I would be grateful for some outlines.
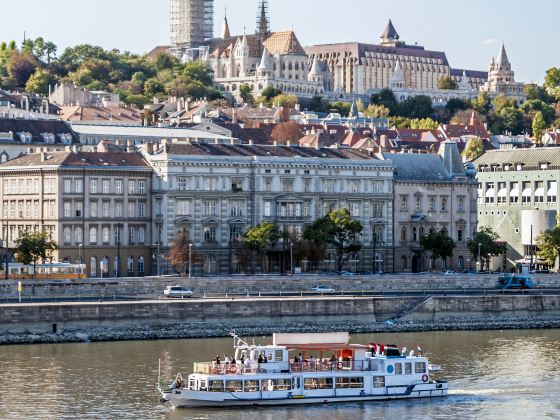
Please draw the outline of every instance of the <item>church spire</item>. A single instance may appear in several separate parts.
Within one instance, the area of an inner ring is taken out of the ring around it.
[[[505,47],[506,46],[502,43],[501,49],[499,53],[497,61],[496,66],[499,70],[511,70],[511,65],[509,61]]]
[[[226,39],[231,37],[228,20],[227,17],[227,7],[225,11],[224,19],[222,27],[221,36],[222,39]]]
[[[259,7],[259,11],[257,19],[257,29],[256,33],[262,37],[266,37],[270,33],[268,13],[268,0],[262,0]]]

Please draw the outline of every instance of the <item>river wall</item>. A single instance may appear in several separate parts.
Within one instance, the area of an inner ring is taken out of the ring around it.
[[[458,329],[560,328],[560,296],[542,295],[518,295],[514,296],[444,296],[423,298],[403,297],[365,298],[359,297],[282,298],[249,299],[245,298],[222,300],[216,299],[173,301],[54,303],[36,304],[14,304],[2,305],[0,311],[0,344],[95,341],[227,336],[233,330],[243,335],[264,335],[279,331],[290,332],[348,331],[353,333],[364,332],[418,331]]]
[[[23,294],[23,299],[62,297],[92,297],[130,296],[161,295],[167,285],[183,285],[191,289],[198,295],[231,293],[231,294],[295,292],[307,291],[316,284],[320,284],[344,291],[359,291],[364,290],[373,291],[430,290],[494,289],[498,275],[427,275],[402,274],[396,275],[362,276],[251,276],[179,278],[162,277],[97,279],[74,281],[66,280],[54,281],[28,280],[23,282]],[[536,288],[560,288],[560,275],[550,274],[532,276]],[[18,297],[17,281],[0,281],[0,301]]]

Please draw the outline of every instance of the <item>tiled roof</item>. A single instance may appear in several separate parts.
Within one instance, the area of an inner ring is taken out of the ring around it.
[[[384,31],[381,36],[382,38],[395,39],[399,39],[399,36],[390,19]]]
[[[288,31],[284,32],[273,32],[266,38],[263,45],[267,48],[271,55],[285,55],[290,54],[305,55],[305,52],[293,31]]]
[[[254,156],[272,158],[291,158],[295,157],[310,158],[344,159],[367,160],[371,160],[375,159],[366,153],[353,149],[348,149],[312,148],[292,146],[273,146],[251,145],[205,144],[168,144],[168,153],[178,155],[240,157],[250,157]]]
[[[84,121],[95,121],[100,123],[105,122],[125,123],[138,124],[142,123],[142,117],[139,111],[133,108],[117,107],[85,106],[63,106],[61,109],[61,119],[65,121],[75,122]]]
[[[464,136],[475,136],[479,137],[483,139],[487,139],[490,137],[487,131],[483,125],[464,125],[444,124],[440,126],[440,130],[445,134],[446,138],[451,140],[460,138]]]
[[[487,80],[488,78],[488,72],[482,71],[471,70],[463,69],[453,69],[453,67],[450,71],[451,76],[460,77],[462,77],[464,72],[465,72],[467,77],[470,78],[484,79]]]
[[[520,149],[498,150],[490,150],[474,161],[474,164],[478,166],[483,165],[495,165],[522,163],[522,164],[535,167],[542,163],[549,163],[552,165],[560,166],[560,148],[556,147],[542,147],[540,148],[528,148]]]
[[[255,34],[245,35],[249,48],[249,54],[253,57],[261,57],[263,50],[263,44],[271,55],[281,55],[296,54],[305,55],[305,52],[293,31],[286,31],[284,32],[272,32],[262,43],[260,36]],[[210,50],[210,54],[214,57],[222,57],[227,58],[231,55],[236,44],[242,42],[243,36],[234,36],[227,38],[218,38],[207,41]]]
[[[104,153],[92,152],[68,152],[51,152],[44,154],[40,153],[28,154],[12,160],[0,165],[0,170],[4,168],[42,166],[80,167],[89,166],[116,167],[148,167],[147,163],[142,156],[142,155],[136,152],[131,153],[119,152]]]
[[[45,143],[42,134],[53,134],[56,136],[55,143],[61,143],[59,135],[64,134],[71,135],[73,143],[79,143],[79,140],[76,134],[66,122],[54,120],[40,120],[12,119],[0,118],[0,133],[7,133],[11,132],[14,134],[13,139],[17,142],[21,141],[17,134],[18,133],[29,133],[32,138],[32,142],[37,143]]]

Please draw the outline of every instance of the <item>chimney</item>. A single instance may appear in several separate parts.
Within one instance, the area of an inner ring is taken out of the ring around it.
[[[389,148],[389,144],[387,135],[384,134],[380,136],[380,145],[382,149],[387,149]]]
[[[128,153],[134,152],[133,140],[127,140],[126,151]]]
[[[47,153],[43,152],[41,152],[41,162],[45,162],[47,159]]]
[[[233,124],[237,124],[238,122],[237,110],[234,107],[232,110],[232,122]]]
[[[249,145],[253,145],[253,139],[249,139]]]

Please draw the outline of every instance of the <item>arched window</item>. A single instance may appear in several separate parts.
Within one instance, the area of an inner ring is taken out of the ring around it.
[[[0,163],[4,163],[8,161],[9,157],[7,153],[5,152],[3,152],[0,156]]]
[[[108,245],[110,241],[110,231],[109,227],[103,227],[102,232],[102,241],[104,245]]]
[[[108,275],[109,271],[109,261],[108,257],[105,257],[101,262],[101,271],[103,275],[104,276]]]
[[[442,199],[441,204],[441,210],[442,212],[447,211],[447,199],[443,198],[445,199]]]
[[[120,261],[118,256],[115,256],[114,259],[114,263],[113,261],[114,267],[114,274],[115,276],[119,276],[120,274]]]
[[[65,244],[70,244],[72,239],[72,231],[70,227],[65,227],[63,231],[63,239]]]
[[[138,273],[140,274],[144,274],[145,266],[144,261],[144,257],[140,256],[138,260]]]
[[[97,244],[97,227],[93,226],[91,227],[90,228],[90,244],[95,245]]]
[[[90,262],[90,273],[91,277],[96,277],[97,275],[97,261],[96,257],[91,257]]]
[[[400,240],[404,242],[405,240],[406,242],[407,231],[406,227],[403,226],[401,229]]]
[[[418,239],[417,234],[417,229],[418,228],[414,227],[412,229],[412,237],[414,242],[417,242]]]
[[[134,257],[130,256],[128,257],[127,266],[127,270],[129,274],[133,274],[134,272]]]
[[[430,212],[435,212],[436,210],[436,203],[435,198],[430,198],[430,205],[429,203],[430,208]]]
[[[463,256],[459,256],[458,259],[458,269],[464,269],[464,258]]]
[[[401,260],[402,270],[404,271],[408,270],[407,262],[407,258],[406,256],[402,256]]]
[[[81,227],[76,227],[74,231],[75,243],[78,244],[83,244],[83,231]]]
[[[138,230],[138,244],[144,244],[145,242],[145,229],[144,227],[140,227]]]

